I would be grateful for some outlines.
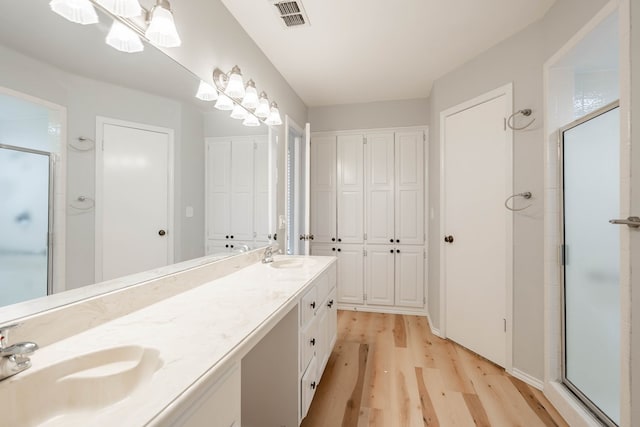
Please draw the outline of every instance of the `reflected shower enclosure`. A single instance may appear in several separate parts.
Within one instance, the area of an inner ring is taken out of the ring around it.
[[[51,288],[51,273],[49,233],[51,224],[52,171],[50,153],[0,144],[0,307],[47,295]]]

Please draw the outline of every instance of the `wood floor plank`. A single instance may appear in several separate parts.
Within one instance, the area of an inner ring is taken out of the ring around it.
[[[308,414],[301,425],[305,427],[325,427],[348,426],[358,427],[471,426],[511,427],[520,426],[533,427],[568,426],[541,392],[506,374],[503,369],[453,342],[432,336],[425,317],[338,311],[338,341],[332,353]]]

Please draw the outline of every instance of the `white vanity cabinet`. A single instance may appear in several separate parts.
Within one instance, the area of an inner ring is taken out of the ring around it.
[[[301,299],[299,306],[299,318],[300,322],[299,347],[300,363],[299,367],[300,383],[300,421],[305,417],[323,373],[337,337],[337,307],[335,301],[336,267],[334,262],[324,274],[317,278]]]

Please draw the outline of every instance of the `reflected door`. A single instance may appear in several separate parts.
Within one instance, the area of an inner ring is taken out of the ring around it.
[[[304,132],[296,126],[286,117],[286,129],[287,177],[287,201],[286,206],[287,212],[287,232],[286,253],[290,255],[304,255],[309,254],[309,244],[313,237],[309,231],[309,214],[310,192],[309,186],[310,152],[310,126],[307,122]]]
[[[0,145],[0,307],[44,296],[49,293],[51,277],[50,272],[51,255],[49,237],[51,218],[51,211],[50,207],[52,182],[50,153]]]
[[[608,425],[619,424],[620,390],[620,314],[619,271],[620,253],[619,228],[608,223],[610,219],[619,217],[620,158],[619,109],[616,104],[598,111],[570,125],[562,131],[562,159],[564,242],[563,250],[564,268],[563,292],[564,296],[563,378],[566,385]]]

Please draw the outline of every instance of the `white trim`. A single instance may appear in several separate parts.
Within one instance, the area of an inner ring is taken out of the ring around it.
[[[285,207],[284,212],[286,220],[286,225],[284,229],[284,241],[283,249],[286,254],[287,248],[287,243],[289,239],[289,225],[292,220],[288,215],[288,207],[290,202],[289,197],[288,165],[288,153],[290,144],[295,144],[295,141],[290,141],[289,136],[289,130],[292,129],[299,135],[301,141],[305,134],[304,130],[288,115],[285,114],[285,135],[284,158],[283,164],[285,177],[284,182],[284,198],[285,202],[284,207]],[[296,182],[296,189],[298,189],[299,182]],[[293,180],[297,181],[298,174]],[[292,216],[296,217],[296,212],[294,212]],[[297,165],[297,159],[294,160]]]
[[[274,128],[270,126],[268,133],[268,206],[269,216],[268,235],[270,235],[269,243],[274,242],[273,237],[277,232],[277,200],[278,170],[277,166],[278,148],[278,135]]]
[[[103,266],[102,262],[103,244],[102,230],[103,212],[103,154],[104,128],[107,124],[166,134],[168,138],[168,158],[167,183],[168,187],[167,216],[169,230],[167,234],[168,240],[168,253],[167,264],[174,264],[174,246],[176,239],[175,233],[176,229],[174,219],[174,193],[175,189],[174,170],[175,166],[174,155],[174,129],[161,127],[116,119],[100,116],[96,116],[95,169],[95,270],[94,274],[96,282],[103,282]]]
[[[378,313],[395,314],[420,316],[427,317],[426,304],[424,309],[417,308],[409,308],[398,306],[383,306],[361,305],[354,304],[338,303],[336,307],[340,310]]]
[[[56,136],[60,149],[56,152],[52,152],[54,167],[53,205],[52,210],[53,214],[52,227],[53,237],[52,250],[52,292],[57,293],[67,290],[66,271],[66,229],[67,167],[67,111],[65,107],[43,99],[8,88],[0,86],[0,94],[6,95],[24,100],[44,107],[57,114],[56,120],[60,127],[60,135]]]
[[[542,391],[544,387],[544,383],[543,381],[528,374],[516,368],[506,371],[514,377],[520,380],[537,389]]]
[[[433,323],[429,314],[426,314],[427,318],[430,328],[432,334],[438,337],[445,339],[439,329],[434,327],[433,324]]]
[[[544,378],[544,394],[568,423],[573,426],[600,426],[601,424],[571,392],[562,384],[561,325],[560,281],[561,275],[559,252],[561,225],[559,191],[560,187],[557,154],[559,139],[557,128],[564,124],[552,123],[551,72],[555,65],[574,49],[581,41],[603,21],[617,10],[620,14],[620,68],[621,78],[620,85],[621,133],[621,176],[630,176],[630,164],[623,159],[629,159],[630,144],[622,139],[623,135],[628,135],[629,96],[630,92],[629,77],[630,62],[629,55],[629,0],[611,0],[565,44],[543,64],[543,86],[545,166],[544,251],[544,314],[545,365]],[[621,425],[631,425],[630,382],[630,332],[627,328],[630,324],[630,308],[628,303],[631,289],[629,268],[630,264],[630,252],[624,248],[625,238],[628,243],[628,228],[621,226],[621,259],[620,292],[622,304],[621,359]],[[626,181],[621,179],[621,217],[628,217],[630,188],[624,186]]]
[[[394,132],[417,131],[423,131],[428,132],[428,123],[423,125],[416,126],[398,127],[375,128],[365,129],[342,130],[334,131],[320,131],[312,132],[311,135],[313,137],[332,136],[357,135],[371,133],[384,132],[388,132],[392,129]]]
[[[509,83],[498,88],[440,112],[440,231],[444,236],[445,230],[445,220],[446,216],[445,207],[446,190],[445,185],[445,152],[446,132],[445,121],[447,117],[502,96],[506,97],[506,114],[510,114],[513,109],[513,84]],[[504,368],[508,371],[512,370],[513,360],[513,214],[509,211],[505,212],[506,242],[506,290],[505,313],[507,328],[505,339],[506,358]],[[438,239],[440,243],[440,329],[442,337],[446,337],[446,267],[445,244],[442,239]],[[506,168],[506,176],[509,178],[506,183],[505,194],[513,194],[513,132],[508,126],[506,130],[507,150],[505,158]]]

